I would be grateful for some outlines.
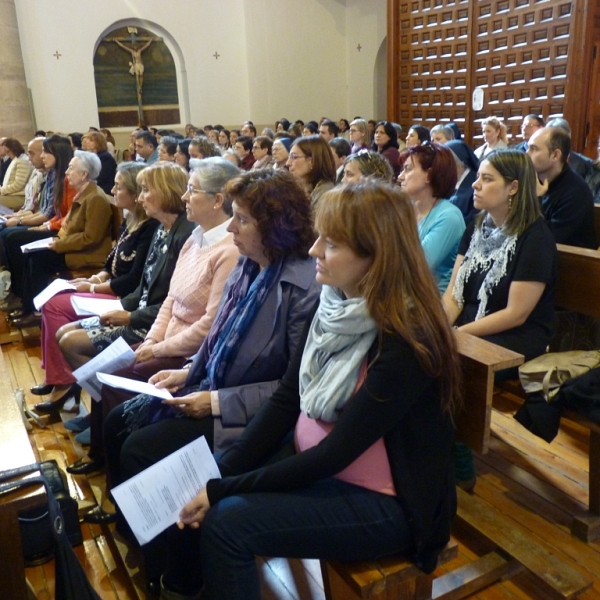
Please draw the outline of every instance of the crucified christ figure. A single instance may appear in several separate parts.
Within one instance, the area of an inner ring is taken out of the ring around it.
[[[137,48],[137,44],[134,42],[130,48],[114,37],[112,40],[120,47],[129,52],[131,56],[131,60],[129,63],[130,67],[129,72],[136,77],[136,81],[138,92],[141,96],[141,92],[143,83],[144,67],[141,54],[151,45],[154,40],[149,40],[141,48]]]

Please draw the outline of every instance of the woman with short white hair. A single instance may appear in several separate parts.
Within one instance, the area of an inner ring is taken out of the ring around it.
[[[24,278],[21,298],[22,306],[21,314],[12,322],[18,327],[26,327],[39,324],[41,317],[40,313],[34,313],[33,299],[48,285],[51,276],[58,272],[76,269],[102,267],[112,246],[111,232],[112,214],[111,204],[106,194],[97,185],[95,181],[101,171],[101,161],[94,152],[76,150],[65,174],[69,183],[75,190],[76,194],[71,207],[63,222],[57,237],[49,243],[48,249],[27,254],[24,263]]]

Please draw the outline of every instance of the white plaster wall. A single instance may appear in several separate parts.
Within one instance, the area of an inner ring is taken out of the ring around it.
[[[147,21],[149,30],[155,23],[165,35],[179,69],[178,80],[183,122],[237,124],[248,118],[259,124],[271,124],[280,117],[314,119],[327,115],[336,118],[362,113],[369,118],[373,111],[373,70],[378,47],[385,35],[385,0],[173,0],[51,0],[15,0],[28,86],[31,90],[38,127],[60,131],[84,130],[98,122],[93,66],[93,56],[98,39],[116,22],[128,19]],[[177,45],[184,62],[178,61],[173,45]],[[364,48],[359,54],[355,48],[359,41]],[[57,60],[53,55],[57,50],[62,56]]]
[[[347,21],[346,40],[346,51],[348,86],[347,90],[348,102],[348,119],[358,115],[368,119],[374,118],[379,121],[387,116],[376,114],[374,83],[374,73],[378,50],[387,33],[387,0],[346,0],[346,17]],[[361,51],[356,49],[360,43]]]

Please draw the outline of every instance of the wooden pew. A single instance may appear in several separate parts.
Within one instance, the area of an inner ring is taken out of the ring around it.
[[[554,302],[557,309],[571,311],[594,318],[600,318],[600,251],[558,244],[558,274]],[[586,419],[581,415],[572,411],[566,411],[563,415],[563,419],[568,419],[590,430],[589,455],[589,476],[588,509],[587,514],[573,516],[570,533],[586,542],[592,541],[600,537],[600,425]],[[525,394],[518,380],[504,382],[500,387],[515,396],[524,398]],[[596,219],[600,222],[600,207],[595,206]]]
[[[15,600],[24,600],[28,599],[24,568],[24,562],[21,550],[21,540],[18,513],[23,510],[37,506],[45,502],[45,492],[41,486],[33,486],[18,492],[13,492],[6,495],[0,495],[0,597]],[[12,469],[35,462],[35,457],[18,407],[13,398],[13,392],[3,354],[0,351],[0,470]]]
[[[550,598],[573,598],[591,586],[591,582],[543,548],[524,531],[518,531],[505,519],[476,498],[458,488],[458,511],[454,525],[488,542],[495,549],[475,561],[436,578],[423,573],[405,558],[393,558],[349,564],[330,561],[321,561],[326,599],[343,598],[350,598],[349,591],[353,593],[352,597],[372,600],[403,599],[425,600],[434,598],[447,600],[461,598],[474,593],[501,578],[507,578],[526,569],[533,574],[540,588]],[[465,398],[463,410],[457,416],[457,439],[467,444],[478,453],[487,453],[490,436],[491,414],[495,372],[522,364],[523,356],[462,332],[456,332],[458,345],[463,367]],[[440,564],[447,562],[456,556],[456,542],[452,539],[440,557]],[[339,587],[339,579],[347,586],[342,592]]]
[[[600,252],[596,251],[558,244],[558,276],[555,292],[555,307],[560,308],[596,318],[600,318]],[[600,425],[587,420],[582,416],[572,411],[569,411],[563,416],[590,429],[589,456],[589,485],[588,514],[574,517],[571,527],[572,534],[585,541],[591,541],[600,537]],[[597,221],[600,216],[600,207],[595,206]]]

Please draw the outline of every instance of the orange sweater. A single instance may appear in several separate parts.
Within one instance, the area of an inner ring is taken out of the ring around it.
[[[64,184],[62,201],[61,199],[60,212],[61,216],[55,215],[49,222],[49,229],[52,230],[59,231],[61,228],[63,220],[67,215],[73,203],[73,200],[76,194],[75,189],[70,185],[66,176],[65,175]]]

